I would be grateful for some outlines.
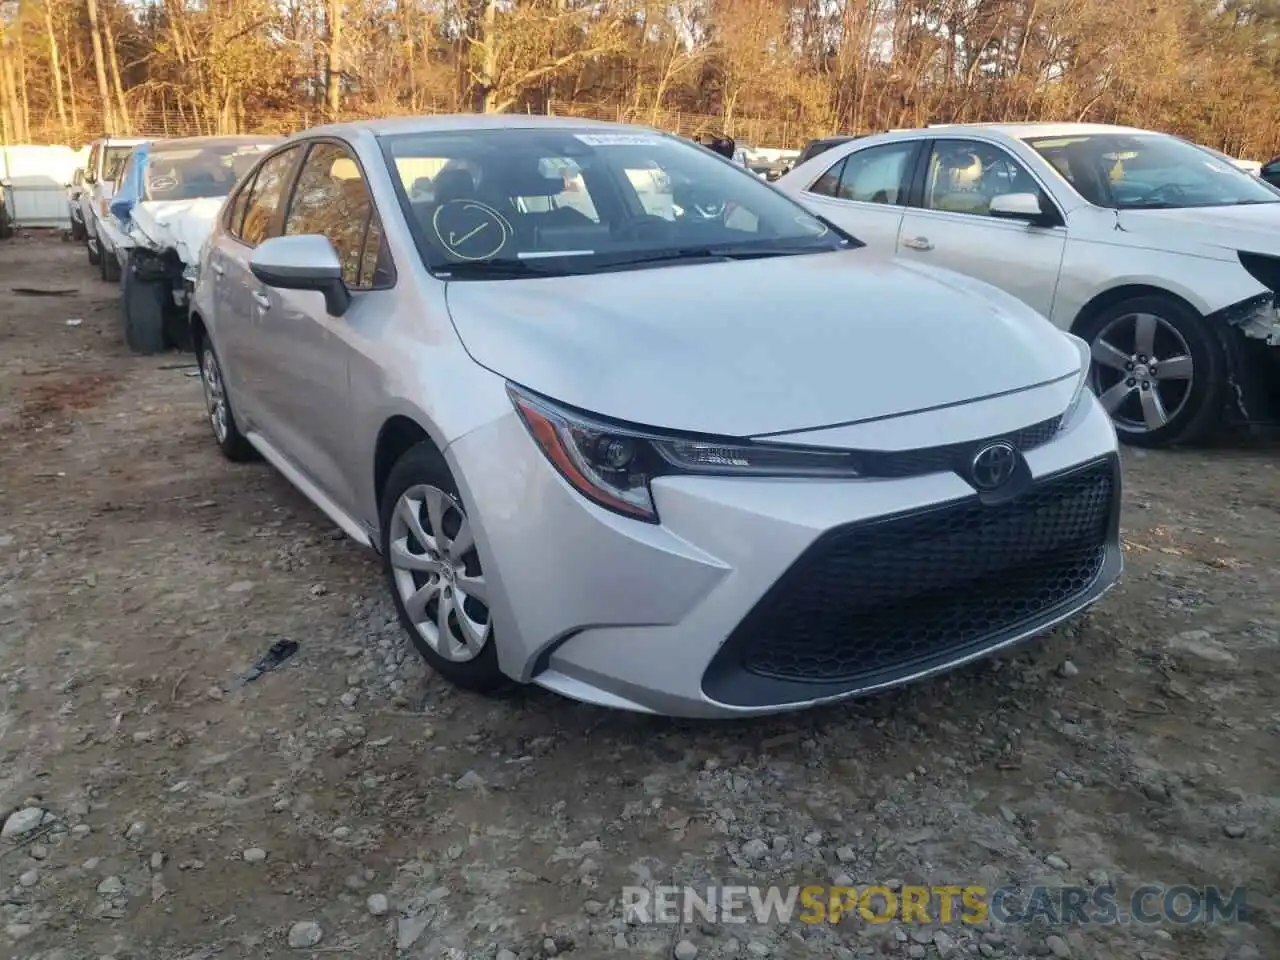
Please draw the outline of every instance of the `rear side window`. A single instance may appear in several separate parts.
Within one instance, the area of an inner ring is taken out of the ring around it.
[[[838,195],[841,199],[894,205],[898,203],[910,161],[915,154],[917,142],[905,142],[884,145],[857,151],[848,156],[841,177]]]
[[[225,223],[228,230],[233,236],[240,237],[246,208],[253,188],[254,179],[251,175],[246,181],[233,198],[230,205]]]
[[[239,237],[247,244],[256,246],[277,233],[278,215],[284,202],[285,194],[298,152],[298,147],[291,147],[271,157],[260,167],[249,194]]]
[[[843,157],[832,166],[809,188],[809,192],[824,196],[835,197],[838,193],[841,176],[846,161]]]

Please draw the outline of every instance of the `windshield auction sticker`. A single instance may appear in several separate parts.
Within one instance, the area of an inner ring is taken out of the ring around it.
[[[659,137],[641,134],[579,134],[574,136],[577,140],[589,146],[656,146],[661,142]]]

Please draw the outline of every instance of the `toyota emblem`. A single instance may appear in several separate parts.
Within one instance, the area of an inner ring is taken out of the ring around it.
[[[972,459],[970,469],[973,485],[981,491],[992,491],[1002,486],[1011,479],[1016,468],[1018,453],[1009,442],[1000,441],[988,445],[979,450]]]

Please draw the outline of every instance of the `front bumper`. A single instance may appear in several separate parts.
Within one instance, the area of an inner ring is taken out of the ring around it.
[[[582,500],[546,462],[514,414],[456,440],[445,452],[471,514],[493,599],[491,607],[500,665],[510,676],[600,705],[679,716],[702,717],[773,713],[878,691],[949,669],[1045,630],[1096,601],[1118,577],[1122,564],[1119,540],[1120,479],[1114,429],[1090,395],[1066,430],[1024,454],[1035,484],[1012,502],[983,507],[970,486],[954,472],[851,482],[671,476],[653,484],[661,525],[654,526],[619,517]]]

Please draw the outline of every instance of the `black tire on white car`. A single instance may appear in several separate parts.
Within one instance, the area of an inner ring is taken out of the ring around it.
[[[432,444],[422,441],[405,452],[393,467],[381,495],[380,512],[381,550],[388,585],[402,625],[420,654],[435,671],[457,687],[484,694],[495,694],[511,684],[499,667],[486,596],[485,579],[458,488],[442,455]]]
[[[120,299],[121,316],[126,342],[132,352],[144,355],[160,354],[167,349],[165,322],[165,302],[169,295],[168,287],[165,283],[140,279],[131,262],[125,268]]]
[[[99,256],[99,262],[101,279],[105,282],[118,283],[121,279],[121,272],[120,265],[115,252],[103,250]]]
[[[198,344],[198,352],[202,384],[204,389],[208,414],[215,440],[224,457],[233,462],[248,462],[259,458],[257,451],[240,431],[225,384],[220,363],[212,344],[205,335]]]
[[[1154,294],[1134,297],[1104,308],[1080,325],[1077,333],[1090,344],[1093,358],[1089,384],[1112,417],[1120,440],[1129,445],[1152,448],[1194,443],[1206,439],[1221,423],[1227,386],[1229,361],[1224,346],[1205,318],[1181,300],[1167,295]]]

